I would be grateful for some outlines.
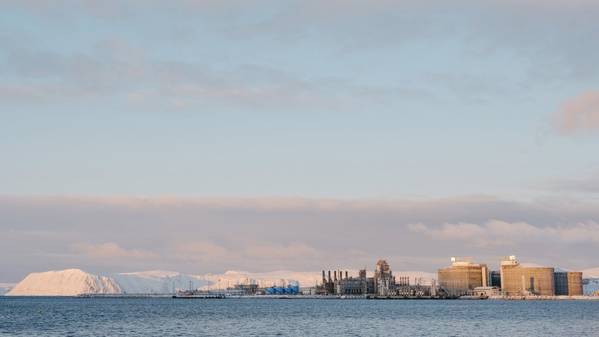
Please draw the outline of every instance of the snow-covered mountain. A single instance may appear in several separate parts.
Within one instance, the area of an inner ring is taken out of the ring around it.
[[[117,282],[124,293],[132,294],[147,293],[171,293],[178,289],[197,289],[210,284],[210,282],[199,278],[196,276],[184,274],[176,272],[155,270],[156,271],[149,271],[114,274],[110,276]]]
[[[121,293],[121,289],[117,283],[112,279],[108,277],[95,275],[87,273],[79,269],[66,269],[68,270],[42,272],[40,273],[31,273],[9,291],[6,295],[11,296],[72,296],[89,293],[100,294],[106,294]]]

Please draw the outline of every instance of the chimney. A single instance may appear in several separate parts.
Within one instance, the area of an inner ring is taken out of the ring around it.
[[[337,272],[335,269],[334,274],[334,281],[337,281]]]
[[[346,280],[350,277],[348,277],[348,272],[346,269],[345,274],[345,278]]]
[[[332,281],[331,276],[331,272],[329,269],[328,274],[328,283],[331,283]]]

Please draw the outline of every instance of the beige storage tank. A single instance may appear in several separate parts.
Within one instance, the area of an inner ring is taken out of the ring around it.
[[[501,281],[502,293],[507,296],[539,295],[540,296],[553,296],[555,293],[554,278],[554,268],[548,267],[521,264],[516,260],[515,256],[511,256],[501,261]]]
[[[460,261],[456,258],[452,258],[452,265],[438,270],[438,280],[440,288],[446,291],[449,296],[456,296],[469,295],[474,288],[487,286],[487,280],[488,270],[486,264],[478,264],[467,261]]]

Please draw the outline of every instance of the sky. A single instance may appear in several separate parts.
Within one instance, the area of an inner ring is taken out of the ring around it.
[[[77,267],[94,272],[134,271],[160,268],[193,273],[220,272],[231,269],[255,271],[372,267],[377,258],[387,257],[394,269],[433,271],[449,262],[449,256],[471,256],[488,264],[515,253],[528,261],[581,269],[599,266],[593,256],[599,245],[599,35],[599,3],[593,0],[385,1],[225,1],[203,0],[141,1],[51,1],[9,0],[0,2],[0,226],[0,282],[17,282],[29,272]]]

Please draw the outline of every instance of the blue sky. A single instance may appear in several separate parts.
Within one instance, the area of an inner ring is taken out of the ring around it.
[[[478,195],[520,202],[595,202],[599,186],[599,78],[598,3],[589,0],[457,1],[209,1],[85,1],[4,1],[0,6],[0,194],[10,197],[66,196],[229,197],[288,197],[374,200],[383,199],[434,199]]]
[[[488,3],[484,5],[465,2],[448,5],[408,2],[261,2],[252,5],[233,2],[190,1],[160,2],[78,2],[7,2],[2,10],[0,63],[2,92],[3,193],[11,194],[61,194],[288,195],[346,197],[442,196],[473,193],[506,194],[534,193],[543,180],[591,174],[599,159],[591,154],[598,144],[597,137],[559,134],[553,122],[562,103],[597,86],[598,74],[593,60],[599,57],[594,4]]]

